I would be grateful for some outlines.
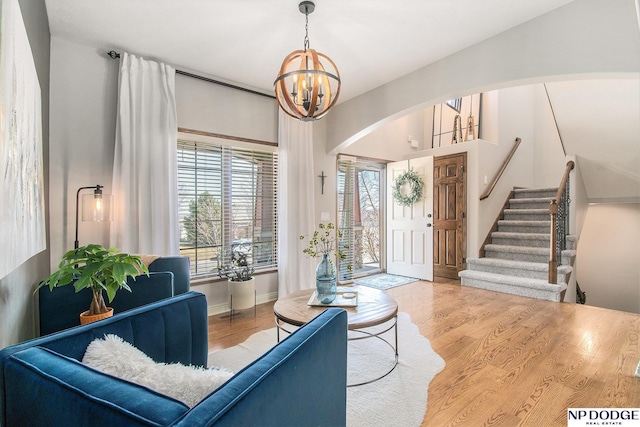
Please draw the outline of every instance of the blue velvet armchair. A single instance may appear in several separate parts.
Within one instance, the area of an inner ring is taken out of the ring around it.
[[[165,256],[156,259],[149,264],[149,276],[143,275],[127,280],[132,292],[120,291],[109,305],[114,308],[114,313],[120,313],[147,304],[188,292],[190,288],[190,271],[189,258],[185,256]],[[84,289],[77,293],[71,284],[51,290],[42,287],[38,292],[39,331],[41,336],[79,325],[79,314],[88,309],[91,299],[91,293],[90,289]]]
[[[81,363],[86,347],[96,338],[114,334],[131,343],[157,362],[205,365],[207,360],[208,342],[207,304],[205,296],[195,291],[127,311],[97,322],[65,330],[0,350],[0,425],[5,427],[22,426],[158,426],[344,426],[346,422],[347,330],[347,313],[342,309],[330,308],[286,338],[238,373],[192,408],[179,401],[137,384],[111,376]]]

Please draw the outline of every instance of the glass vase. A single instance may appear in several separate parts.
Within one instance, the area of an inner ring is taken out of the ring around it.
[[[316,288],[318,301],[322,304],[330,304],[335,300],[337,287],[336,286],[336,269],[334,264],[328,254],[324,254],[316,269]]]

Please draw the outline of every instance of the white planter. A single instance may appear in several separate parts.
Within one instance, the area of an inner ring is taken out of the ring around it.
[[[228,287],[230,306],[231,310],[240,310],[254,307],[255,303],[255,278],[251,278],[250,280],[244,281],[236,281],[228,280]]]

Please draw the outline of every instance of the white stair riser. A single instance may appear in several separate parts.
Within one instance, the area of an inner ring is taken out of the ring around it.
[[[533,198],[555,198],[557,191],[557,189],[549,189],[539,190],[531,189],[529,190],[516,190],[514,193],[514,198],[518,199]]]
[[[504,220],[513,221],[549,221],[550,219],[548,212],[542,213],[534,213],[520,212],[516,209],[517,210],[504,210]]]
[[[530,278],[544,280],[548,279],[548,270],[531,270],[498,266],[483,264],[468,264],[468,269],[474,271],[479,271],[497,274],[527,278]],[[560,272],[558,272],[558,282],[566,283],[567,275]]]
[[[517,253],[498,251],[488,249],[484,251],[487,258],[494,258],[510,260],[519,261],[533,262],[540,263],[548,263],[549,259],[548,255],[542,255],[523,253]]]
[[[498,224],[498,231],[502,232],[523,233],[549,233],[550,226],[548,224],[544,224],[533,226],[527,226],[507,224],[500,222]]]
[[[509,204],[509,209],[548,209],[550,203],[549,201],[545,202],[537,202],[533,201],[529,202],[521,201],[515,201],[519,199],[512,199]]]
[[[542,239],[532,239],[512,237],[492,237],[491,242],[493,244],[513,246],[531,247],[544,248],[548,248],[550,244],[550,238]]]
[[[561,291],[552,290],[546,291],[523,287],[497,283],[476,279],[461,277],[461,285],[500,292],[547,300],[556,302],[560,302],[561,298]]]

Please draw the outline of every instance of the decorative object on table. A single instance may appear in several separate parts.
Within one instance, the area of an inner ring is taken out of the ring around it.
[[[401,174],[393,181],[392,188],[392,195],[395,201],[400,205],[409,207],[420,200],[422,198],[422,194],[424,187],[424,183],[422,179],[415,170],[409,168],[409,170]]]
[[[235,310],[241,310],[253,307],[255,312],[256,299],[255,288],[255,279],[253,275],[255,271],[255,267],[249,262],[249,257],[251,252],[243,247],[239,247],[231,251],[228,265],[218,268],[218,273],[219,277],[228,279],[228,290],[230,301],[231,319]]]
[[[64,254],[56,272],[40,283],[35,291],[47,285],[50,290],[73,283],[76,293],[86,288],[91,290],[93,295],[89,309],[80,314],[80,323],[84,324],[112,316],[113,309],[106,306],[103,296],[103,289],[106,293],[110,303],[119,289],[131,290],[127,283],[127,278],[149,273],[147,267],[142,261],[140,256],[123,253],[119,253],[117,248],[106,249],[100,245],[92,244],[70,250]]]
[[[299,11],[305,14],[306,25],[305,29],[304,50],[295,50],[284,59],[277,77],[274,83],[276,98],[281,109],[290,116],[305,121],[311,121],[322,118],[337,101],[341,85],[339,72],[334,62],[327,56],[309,48],[308,25],[308,15],[315,10],[315,4],[311,1],[302,1],[298,7]]]
[[[336,269],[331,255],[335,255],[337,259],[342,260],[346,259],[346,255],[338,246],[339,239],[342,237],[341,231],[336,229],[333,223],[325,224],[319,223],[319,230],[314,231],[313,235],[308,238],[308,246],[302,251],[307,255],[315,258],[321,256],[322,258],[316,269],[316,289],[318,301],[323,304],[327,305],[334,301],[337,289],[336,280]],[[302,234],[299,239],[303,241],[306,237]],[[348,246],[343,245],[343,248],[348,249]],[[351,270],[351,265],[346,267]]]
[[[111,198],[109,195],[103,194],[103,185],[97,185],[95,186],[89,186],[81,187],[77,190],[76,197],[75,226],[75,234],[74,249],[79,247],[78,231],[79,219],[79,208],[80,192],[86,189],[90,189],[94,190],[93,195],[83,195],[82,202],[82,220],[98,222],[109,221],[111,217]]]
[[[307,304],[307,305],[312,306],[320,306],[343,307],[358,307],[358,292],[350,289],[341,287],[337,287],[335,298],[332,302],[328,303],[322,303],[318,297],[318,293],[317,291],[312,294]]]

